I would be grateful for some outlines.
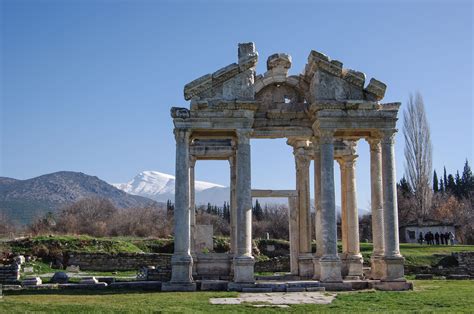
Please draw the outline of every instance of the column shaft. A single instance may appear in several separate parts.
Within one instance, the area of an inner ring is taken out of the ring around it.
[[[176,145],[176,171],[175,194],[174,223],[174,252],[172,258],[172,274],[171,283],[192,283],[192,258],[190,254],[190,221],[189,198],[190,193],[189,186],[189,131],[185,129],[175,129]]]
[[[250,137],[250,131],[237,131],[238,140],[236,157],[237,167],[236,193],[237,201],[237,254],[234,258],[234,282],[254,282],[254,259],[252,256],[252,208],[251,185],[251,160]]]
[[[314,190],[315,212],[315,225],[316,247],[316,251],[315,256],[313,260],[314,268],[314,272],[313,279],[318,280],[320,279],[320,267],[319,260],[323,253],[323,236],[322,229],[321,196],[321,170],[319,138],[313,138],[314,160]]]
[[[299,251],[299,244],[298,221],[298,204],[297,197],[288,197],[289,209],[289,229],[290,251],[290,270],[292,275],[298,275],[299,271],[298,261]]]
[[[191,252],[195,253],[195,237],[196,219],[195,196],[195,165],[196,161],[195,157],[190,157],[189,170],[189,202],[190,214],[191,236]]]
[[[230,237],[231,243],[231,253],[234,254],[236,253],[237,241],[237,226],[236,228],[237,220],[236,195],[236,177],[237,179],[236,170],[236,164],[235,157],[231,157],[229,160],[230,166],[230,221],[231,233]]]
[[[368,141],[370,145],[371,167],[371,200],[372,222],[373,253],[374,256],[382,256],[384,253],[383,210],[383,206],[382,169],[382,158],[381,154],[380,139]]]
[[[384,254],[383,261],[385,265],[384,273],[381,280],[386,281],[404,281],[404,270],[403,266],[404,260],[399,251],[399,239],[398,220],[397,203],[395,165],[394,142],[395,132],[391,130],[385,132],[381,143],[382,153],[383,206],[384,236]]]
[[[321,168],[321,196],[322,218],[323,250],[323,254],[320,260],[320,267],[321,271],[320,280],[324,282],[339,282],[342,280],[341,273],[341,265],[339,257],[337,253],[337,228],[334,183],[334,143],[333,132],[328,130],[324,130],[320,132],[321,134],[320,142]]]

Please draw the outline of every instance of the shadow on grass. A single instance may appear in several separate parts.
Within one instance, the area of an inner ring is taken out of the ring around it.
[[[158,292],[163,293],[168,293],[157,290],[143,289],[120,289],[104,288],[102,289],[39,289],[37,290],[3,291],[3,295],[7,296],[20,295],[104,295],[127,294],[133,294],[154,293]]]

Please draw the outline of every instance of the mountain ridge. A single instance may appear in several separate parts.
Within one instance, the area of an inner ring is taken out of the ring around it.
[[[151,206],[157,202],[141,196],[131,195],[111,185],[97,177],[88,175],[81,172],[65,171],[59,171],[24,180],[19,180],[11,178],[0,177],[0,213],[6,214],[9,218],[23,224],[31,222],[35,218],[40,217],[49,211],[54,212],[67,205],[84,198],[100,197],[110,200],[117,208],[127,208]]]

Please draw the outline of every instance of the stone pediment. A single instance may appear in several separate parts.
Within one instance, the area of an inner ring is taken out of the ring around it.
[[[257,112],[306,112],[311,104],[323,102],[343,103],[348,101],[369,102],[379,102],[383,97],[387,86],[379,80],[372,78],[365,87],[365,74],[359,71],[344,68],[343,63],[337,60],[332,60],[324,54],[314,50],[310,52],[307,63],[301,75],[287,75],[292,63],[292,57],[284,53],[277,53],[270,56],[267,60],[267,70],[264,74],[256,75],[255,70],[258,59],[258,54],[253,43],[239,44],[238,55],[238,63],[232,63],[212,73],[207,74],[185,85],[184,90],[184,97],[192,103],[205,101],[211,104],[232,101],[256,101],[260,104]]]
[[[231,100],[244,98],[248,99],[253,97],[253,90],[251,87],[253,84],[254,69],[258,60],[258,53],[255,51],[253,42],[245,44],[239,44],[239,58],[238,63],[233,63],[216,71],[211,74],[207,74],[185,85],[184,90],[184,97],[186,100],[195,99],[200,99],[219,98],[227,100]]]

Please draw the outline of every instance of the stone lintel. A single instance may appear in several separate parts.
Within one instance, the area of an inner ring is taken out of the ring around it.
[[[252,197],[254,198],[277,197],[296,197],[298,194],[296,190],[268,190],[252,189]]]

